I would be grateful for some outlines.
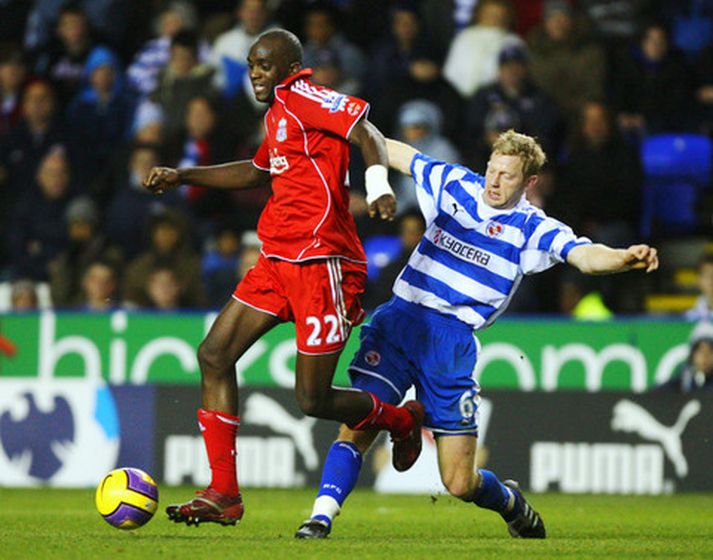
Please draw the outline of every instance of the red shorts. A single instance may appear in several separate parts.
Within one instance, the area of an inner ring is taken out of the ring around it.
[[[340,351],[346,343],[352,328],[361,323],[365,314],[361,306],[360,296],[364,291],[367,278],[366,265],[337,258],[318,259],[297,263],[267,258],[261,255],[256,265],[248,271],[233,293],[233,297],[244,304],[277,317],[284,321],[295,321],[297,348],[303,354],[325,354]]]

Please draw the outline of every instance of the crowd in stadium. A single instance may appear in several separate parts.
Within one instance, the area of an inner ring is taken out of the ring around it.
[[[110,310],[119,307],[164,310],[221,306],[238,280],[255,263],[261,247],[253,231],[270,189],[224,192],[189,185],[157,197],[141,184],[152,167],[206,165],[251,157],[262,141],[264,105],[256,101],[247,78],[246,52],[262,31],[281,26],[294,32],[304,41],[304,65],[314,70],[313,81],[371,102],[370,119],[389,137],[401,139],[427,154],[484,172],[491,145],[500,133],[511,128],[538,137],[550,161],[529,199],[591,239],[619,247],[638,241],[656,242],[710,232],[710,179],[695,191],[694,217],[669,227],[643,208],[647,176],[639,153],[645,140],[661,133],[688,133],[706,141],[713,133],[713,4],[700,0],[336,0],[320,2],[289,0],[213,0],[164,2],[156,0],[5,0],[0,7],[0,281],[10,288],[14,310],[30,309],[38,305],[38,286],[48,286],[45,300],[58,309]],[[351,207],[368,252],[392,262],[373,275],[366,302],[371,308],[388,298],[391,283],[420,237],[423,226],[410,178],[393,175],[400,216],[393,224],[369,219],[361,182],[363,165],[353,154]],[[571,312],[586,296],[595,315],[641,312],[647,287],[635,274],[586,284],[582,277],[557,270],[526,282],[510,308],[517,313]]]

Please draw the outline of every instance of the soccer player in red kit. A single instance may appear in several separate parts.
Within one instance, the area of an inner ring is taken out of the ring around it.
[[[212,472],[212,484],[187,503],[167,507],[167,513],[172,520],[192,524],[208,521],[235,525],[244,511],[237,480],[234,442],[239,422],[235,363],[259,337],[283,321],[295,321],[297,342],[296,395],[301,410],[307,415],[343,422],[355,429],[387,429],[394,440],[394,467],[404,471],[414,463],[421,449],[422,405],[414,400],[397,407],[382,402],[372,393],[331,387],[338,360],[352,327],[360,323],[364,315],[359,299],[366,282],[366,258],[349,211],[349,193],[345,185],[349,159],[349,142],[359,146],[368,167],[366,173],[367,200],[371,215],[391,220],[395,212],[395,200],[387,179],[387,153],[383,136],[366,118],[368,103],[310,83],[311,70],[302,68],[302,46],[293,34],[279,29],[262,34],[252,46],[248,56],[249,74],[257,100],[270,103],[264,121],[266,135],[253,160],[213,166],[176,169],[161,167],[152,169],[144,184],[156,194],[183,184],[229,189],[252,188],[272,181],[272,195],[262,212],[257,231],[263,244],[261,258],[238,285],[231,300],[225,305],[197,352],[202,378],[202,405],[198,417]]]

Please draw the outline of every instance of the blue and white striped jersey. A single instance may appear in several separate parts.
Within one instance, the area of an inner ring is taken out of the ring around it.
[[[576,246],[591,243],[589,239],[576,236],[568,226],[550,217],[527,201],[525,195],[512,209],[500,210],[488,206],[483,199],[485,178],[462,166],[450,164],[417,153],[411,164],[411,171],[416,185],[419,204],[426,220],[427,227],[423,238],[394,284],[393,292],[398,297],[458,318],[478,330],[487,327],[504,311],[524,275],[543,271],[560,262],[564,262],[570,250]]]

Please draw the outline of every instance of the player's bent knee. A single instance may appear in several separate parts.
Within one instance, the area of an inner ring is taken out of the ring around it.
[[[326,404],[323,398],[315,394],[301,392],[297,394],[298,406],[303,413],[308,416],[319,417],[324,413],[325,405]]]
[[[221,376],[232,365],[232,361],[225,350],[207,338],[198,347],[197,356],[201,372],[204,377],[209,377],[214,375],[219,371]]]

